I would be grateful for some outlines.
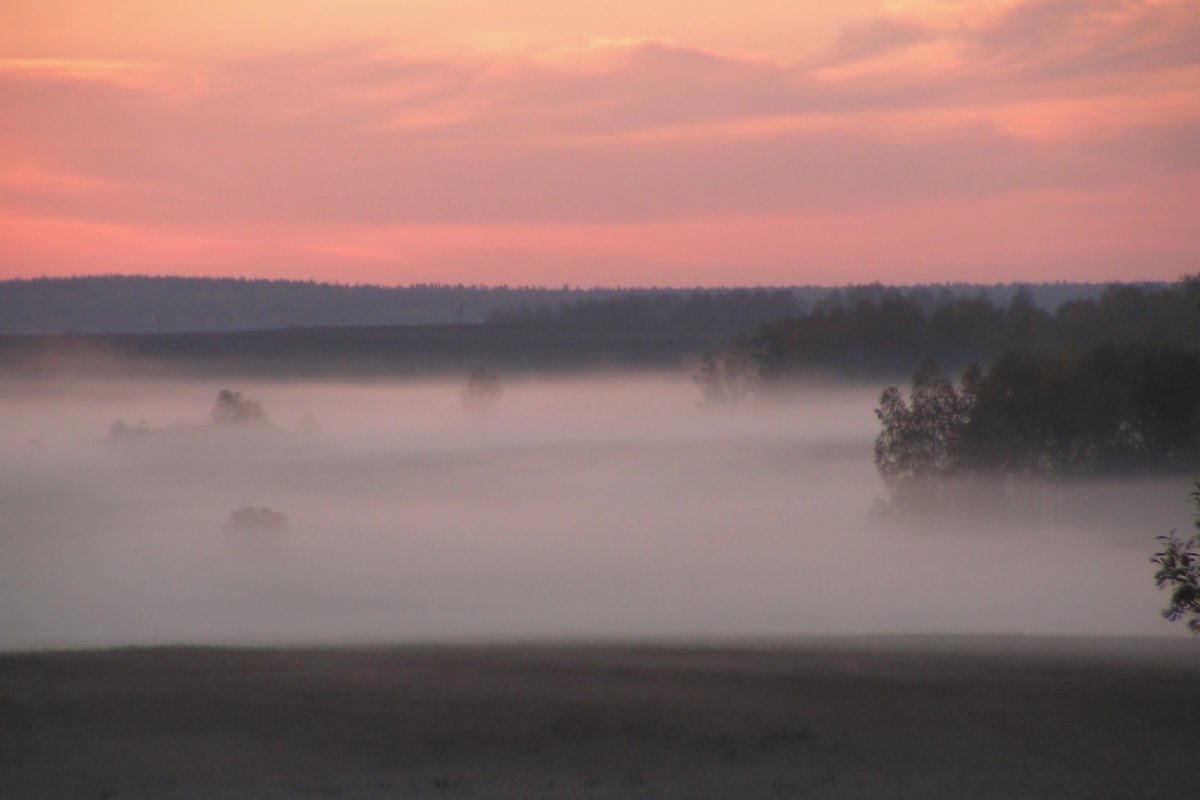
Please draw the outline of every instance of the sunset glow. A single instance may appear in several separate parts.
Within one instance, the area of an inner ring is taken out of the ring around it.
[[[594,2],[427,0],[276,3],[18,0],[0,7],[0,278],[103,273],[237,275],[380,283],[440,282],[599,285],[706,285],[940,281],[1173,279],[1200,266],[1200,4],[1192,0],[857,0],[841,3]]]

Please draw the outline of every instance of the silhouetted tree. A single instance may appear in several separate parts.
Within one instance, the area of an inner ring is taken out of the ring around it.
[[[1195,535],[1185,540],[1172,535],[1158,537],[1164,549],[1151,558],[1151,562],[1157,564],[1159,568],[1154,577],[1158,589],[1170,588],[1170,598],[1168,606],[1162,611],[1163,617],[1171,621],[1187,618],[1186,625],[1193,633],[1200,634],[1200,535]],[[1200,483],[1191,495],[1200,511]],[[1195,527],[1200,528],[1200,515],[1195,522]]]
[[[760,374],[759,363],[747,342],[739,341],[716,351],[707,351],[702,358],[700,366],[692,378],[703,394],[705,404],[711,406],[735,406],[749,397],[753,392],[758,382]]]
[[[885,481],[893,491],[899,491],[917,482],[949,475],[959,467],[962,456],[961,447],[964,432],[971,421],[979,384],[979,371],[974,366],[965,371],[958,387],[940,374],[934,361],[925,361],[913,376],[909,401],[905,401],[898,387],[889,387],[881,394],[879,407],[875,411],[882,428],[875,442],[875,463]]]
[[[228,424],[260,424],[266,422],[266,414],[259,403],[246,398],[239,392],[228,390],[220,390],[211,412],[211,418],[214,423],[223,425]]]
[[[478,366],[469,374],[465,388],[461,391],[461,397],[464,407],[470,411],[477,412],[483,412],[492,407],[502,394],[502,389],[499,378],[490,372],[483,366]]]

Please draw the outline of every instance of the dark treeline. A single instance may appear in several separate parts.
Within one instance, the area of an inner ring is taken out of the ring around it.
[[[305,327],[408,325],[499,322],[561,325],[578,324],[754,327],[767,320],[832,305],[853,306],[861,302],[879,303],[891,290],[879,284],[838,289],[802,285],[768,290],[708,289],[587,289],[497,286],[421,285],[398,287],[329,284],[304,281],[106,276],[0,281],[0,334],[220,332]],[[938,296],[986,296],[990,302],[1005,306],[1018,289],[1016,285],[949,284],[904,290],[925,310]],[[1056,283],[1029,286],[1036,305],[1053,309],[1067,299],[1095,297],[1104,287],[1094,284]]]
[[[526,305],[514,310],[494,312],[488,321],[498,324],[525,323],[544,323],[566,325],[603,325],[632,323],[646,325],[718,327],[735,330],[748,329],[766,322],[796,315],[802,310],[802,303],[794,289],[759,289],[697,290],[675,293],[629,293],[607,298],[590,298],[561,304],[556,307],[544,302],[532,308]]]
[[[1151,474],[1200,468],[1200,350],[1159,343],[1101,344],[1083,350],[1058,353],[1014,352],[1004,354],[984,370],[970,365],[956,385],[940,374],[933,362],[926,362],[915,374],[907,401],[896,386],[884,390],[876,413],[882,426],[875,446],[876,464],[888,485],[899,492],[940,479],[975,475],[1009,477],[1054,475]]]
[[[1122,343],[1159,340],[1184,346],[1200,346],[1200,279],[1190,277],[1172,285],[1113,285],[1096,296],[1068,300],[1052,311],[1039,305],[1028,290],[1018,290],[1006,305],[997,305],[985,296],[956,296],[951,292],[886,290],[874,297],[853,297],[839,291],[815,304],[812,312],[765,324],[744,344],[753,350],[764,380],[777,380],[817,369],[852,374],[885,374],[929,359],[956,369],[970,363],[989,363],[1005,352],[1054,352],[1087,347],[1103,341]]]
[[[495,323],[541,323],[572,325],[627,323],[675,326],[714,326],[746,330],[776,321],[784,328],[797,317],[830,315],[858,309],[890,308],[894,301],[928,314],[943,305],[962,299],[975,303],[1008,305],[1017,296],[1039,308],[1052,310],[1068,300],[1098,297],[1105,287],[1091,284],[1069,284],[1005,285],[949,284],[896,288],[876,283],[835,288],[806,287],[687,290],[638,290],[605,297],[591,297],[554,305],[545,301],[533,306],[524,303],[514,309],[494,312],[488,320]]]
[[[604,297],[617,290],[584,290],[428,284],[399,287],[330,284],[305,281],[125,276],[81,277],[77,278],[0,281],[0,334],[109,333],[178,333],[276,329],[291,327],[322,327],[482,323],[493,310],[519,306],[522,302],[545,301],[556,303],[594,291]]]

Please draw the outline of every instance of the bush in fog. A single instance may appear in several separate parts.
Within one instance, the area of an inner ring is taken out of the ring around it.
[[[286,529],[289,520],[286,514],[264,507],[246,506],[231,513],[226,522],[226,528],[231,531],[244,532],[269,531],[281,531]]]
[[[111,425],[109,429],[108,436],[109,440],[115,441],[119,441],[142,438],[149,434],[149,428],[146,422],[140,421],[134,424],[127,423],[122,419],[117,419]]]
[[[246,398],[239,392],[228,390],[220,390],[211,412],[211,420],[217,424],[261,424],[267,421],[266,414],[258,402]]]
[[[492,407],[502,394],[502,390],[499,378],[487,370],[483,365],[471,371],[468,377],[466,386],[461,393],[461,398],[463,405],[467,410],[475,412],[482,412]]]
[[[759,362],[748,344],[739,340],[717,351],[707,351],[704,355],[699,368],[692,378],[701,391],[706,405],[715,406],[734,406],[746,399],[752,394],[759,380]]]
[[[1150,559],[1160,567],[1154,575],[1156,586],[1160,589],[1170,589],[1170,601],[1162,613],[1165,618],[1171,621],[1187,618],[1186,626],[1194,633],[1200,634],[1200,534],[1187,539],[1178,538],[1173,534],[1158,537],[1164,548]],[[1200,511],[1200,483],[1191,496]],[[1200,528],[1200,515],[1195,522],[1195,527]]]

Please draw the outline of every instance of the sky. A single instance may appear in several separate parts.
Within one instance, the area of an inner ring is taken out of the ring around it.
[[[0,6],[0,278],[92,274],[236,275],[345,282],[661,286],[882,282],[1173,279],[1200,268],[1200,0],[842,0],[838,2],[667,0],[366,0],[265,2],[213,0],[9,0]]]

